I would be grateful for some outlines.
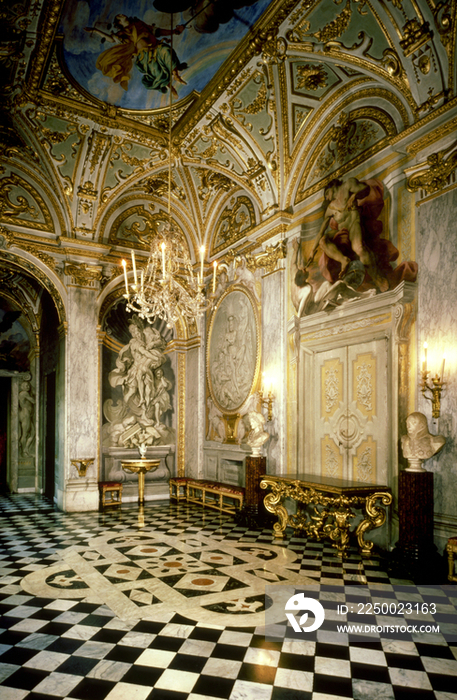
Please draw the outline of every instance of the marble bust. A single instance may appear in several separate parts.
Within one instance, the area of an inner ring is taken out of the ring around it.
[[[262,413],[256,411],[252,411],[247,414],[247,416],[249,427],[249,432],[246,440],[247,444],[251,447],[253,456],[260,456],[262,453],[262,446],[270,437],[269,433],[264,430],[264,427],[266,420]]]
[[[408,460],[408,466],[405,471],[425,471],[422,466],[422,462],[430,458],[441,450],[445,443],[445,436],[429,434],[426,416],[419,412],[413,412],[406,418],[407,434],[401,437],[401,443],[403,456]]]

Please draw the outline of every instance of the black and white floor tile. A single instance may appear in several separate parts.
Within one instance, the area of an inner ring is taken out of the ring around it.
[[[273,540],[270,529],[249,529],[238,525],[231,516],[193,506],[164,503],[147,504],[143,511],[132,505],[96,513],[61,513],[46,499],[29,495],[0,496],[0,700],[187,700],[343,700],[457,700],[457,647],[437,635],[421,641],[382,640],[366,645],[364,641],[350,643],[345,635],[336,636],[320,630],[315,641],[290,638],[267,642],[264,632],[264,591],[266,583],[307,584],[323,590],[354,583],[391,587],[392,583],[378,558],[362,560],[354,548],[343,562],[337,558],[331,545],[293,537],[280,542]]]

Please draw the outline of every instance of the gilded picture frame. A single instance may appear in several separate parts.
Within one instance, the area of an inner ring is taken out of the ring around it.
[[[246,288],[236,285],[224,293],[219,300],[211,318],[208,332],[206,365],[208,390],[214,403],[221,413],[228,415],[236,414],[254,390],[257,384],[260,367],[261,340],[259,314],[256,301]]]

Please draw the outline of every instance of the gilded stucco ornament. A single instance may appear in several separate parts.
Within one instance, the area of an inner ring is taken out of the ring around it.
[[[286,60],[287,45],[286,41],[281,37],[276,37],[266,42],[263,46],[261,58],[264,63],[271,64],[277,64]]]
[[[452,45],[452,31],[455,24],[456,6],[454,0],[445,0],[442,2],[437,3],[434,9],[434,14],[435,22],[443,44],[449,52]]]
[[[18,247],[30,253],[39,259],[48,267],[54,271],[59,273],[57,261],[50,255],[38,249],[37,245],[28,245],[21,243],[17,243]]]
[[[420,189],[426,190],[427,194],[431,194],[444,188],[449,184],[449,177],[453,173],[457,166],[457,142],[454,142],[451,146],[428,156],[426,161],[427,167],[415,173],[408,178],[407,183],[407,190],[414,193]],[[444,157],[449,154],[447,158]]]
[[[61,0],[50,0],[43,5],[43,14],[40,23],[38,33],[39,40],[38,41],[29,64],[30,69],[29,80],[29,88],[33,94],[38,90],[47,58],[49,49],[53,40],[57,23],[60,15],[61,7]]]
[[[302,17],[296,26],[292,30],[288,31],[286,36],[288,41],[292,43],[303,43],[309,41],[311,37],[324,44],[340,37],[347,29],[352,16],[351,4],[351,0],[347,0],[346,4],[342,11],[337,17],[327,24],[321,29],[313,33],[309,33],[310,24],[306,17]],[[305,2],[302,6],[303,11],[307,10],[312,6],[313,2]]]
[[[90,266],[85,263],[65,263],[65,274],[71,277],[75,285],[83,287],[93,287],[95,283],[100,281],[102,277],[102,271],[100,267]]]
[[[186,197],[185,193],[182,187],[178,186],[174,179],[169,182],[167,173],[159,173],[158,175],[152,176],[145,179],[141,183],[147,193],[153,196],[161,198],[165,197],[170,189],[172,194],[182,201],[185,201]]]
[[[211,197],[216,194],[222,192],[231,192],[229,191],[237,185],[231,179],[222,173],[206,168],[196,168],[196,172],[200,180],[200,184],[197,189],[198,193],[198,198],[202,203],[204,212],[205,212]]]
[[[315,164],[314,173],[316,177],[320,177],[331,170],[335,163],[342,164],[346,162],[357,154],[366,149],[376,138],[378,132],[374,122],[366,120],[356,120],[356,114],[350,115],[341,111],[337,125],[333,126],[329,132],[327,139],[327,146],[321,153],[317,159]]]
[[[400,45],[403,50],[405,57],[409,56],[420,48],[426,43],[431,40],[432,36],[428,22],[420,23],[417,18],[413,18],[402,27],[403,37],[400,41]]]
[[[3,178],[0,182],[0,216],[7,218],[16,218],[26,214],[34,219],[38,218],[39,214],[37,208],[30,203],[24,195],[13,192],[22,185],[21,180],[13,174],[9,177]]]
[[[254,271],[257,269],[263,268],[267,274],[274,271],[279,260],[286,258],[287,252],[287,240],[283,240],[274,245],[267,245],[264,251],[255,255],[246,252],[246,261],[248,269]]]
[[[98,197],[98,193],[91,181],[87,181],[78,187],[77,192],[78,197],[84,197],[95,201]]]
[[[214,237],[213,252],[216,252],[234,243],[246,235],[249,230],[254,227],[256,222],[254,208],[249,198],[242,195],[236,198],[232,198],[221,214],[218,221]]]
[[[321,88],[327,87],[327,74],[323,65],[324,64],[302,64],[297,67],[297,80],[296,84],[297,88],[314,91]]]
[[[14,232],[9,230],[5,226],[0,226],[0,248],[9,248],[12,243],[13,245],[15,236]]]

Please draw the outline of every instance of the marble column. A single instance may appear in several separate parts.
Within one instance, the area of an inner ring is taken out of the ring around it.
[[[69,286],[68,323],[66,341],[65,374],[65,441],[63,494],[61,495],[62,507],[65,511],[82,511],[97,510],[99,498],[98,490],[99,434],[99,382],[96,289],[77,286]],[[71,460],[82,459],[95,458],[94,463],[88,467],[86,476],[80,478],[77,468],[71,464]],[[63,470],[60,463],[58,469]]]

